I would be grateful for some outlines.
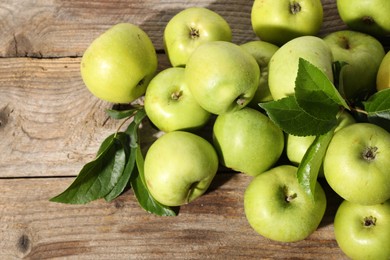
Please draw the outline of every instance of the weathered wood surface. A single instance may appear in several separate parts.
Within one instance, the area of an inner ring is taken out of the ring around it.
[[[99,200],[86,205],[74,206],[50,203],[46,200],[71,183],[72,178],[16,179],[0,179],[0,221],[0,259],[28,258],[33,259],[61,258],[114,259],[285,259],[345,259],[334,240],[332,221],[335,208],[335,204],[329,208],[319,229],[306,240],[295,243],[276,243],[263,238],[255,233],[246,221],[243,209],[243,193],[251,178],[247,176],[236,174],[222,174],[217,176],[209,192],[201,198],[186,206],[182,206],[177,217],[157,217],[147,213],[139,208],[130,190],[110,204]]]
[[[0,4],[0,56],[7,57],[22,57],[26,56],[33,57],[70,57],[81,56],[86,48],[94,38],[113,25],[120,22],[130,22],[138,25],[147,32],[158,50],[163,48],[162,36],[164,27],[172,16],[184,8],[196,5],[206,7],[218,12],[228,21],[232,28],[234,42],[242,43],[256,38],[251,29],[250,16],[252,1],[238,1],[234,0],[220,1],[205,0],[191,1],[159,1],[155,0],[135,1],[124,0],[114,1],[99,0],[95,1],[82,1],[73,0],[69,1],[51,0],[30,1],[18,0],[2,0]],[[324,22],[321,34],[344,27],[338,18],[335,1],[331,0],[323,0],[324,8]]]
[[[141,1],[121,0],[117,1],[1,0],[0,6],[0,259],[33,259],[66,258],[103,259],[163,259],[167,258],[196,259],[214,258],[219,259],[277,259],[281,258],[306,259],[340,259],[345,258],[334,240],[332,221],[339,200],[329,191],[329,207],[321,227],[306,240],[296,243],[278,243],[267,240],[254,233],[246,221],[243,210],[243,191],[251,179],[245,175],[219,173],[209,192],[198,200],[180,209],[179,216],[174,218],[164,218],[153,216],[140,209],[130,190],[112,203],[97,201],[86,205],[72,206],[48,202],[49,198],[59,193],[71,183],[83,164],[93,158],[101,141],[118,128],[119,123],[107,118],[104,109],[112,106],[92,96],[83,85],[79,72],[80,57],[93,39],[114,24],[121,22],[131,22],[140,26],[150,35],[157,50],[161,53],[163,28],[171,17],[178,11],[194,5],[196,1],[161,1],[151,0]],[[239,44],[256,38],[250,28],[250,12],[252,1],[223,1],[197,0],[196,5],[207,7],[218,12],[227,19],[233,30],[233,41]],[[321,34],[345,28],[338,17],[334,0],[323,0],[325,19]],[[160,53],[160,69],[169,66],[166,57]]]

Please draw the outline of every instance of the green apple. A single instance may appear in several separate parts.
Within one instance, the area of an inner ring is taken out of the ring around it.
[[[172,66],[185,66],[189,57],[198,46],[206,42],[215,41],[232,41],[232,34],[230,26],[222,16],[215,12],[209,9],[201,7],[190,7],[179,12],[171,18],[165,28],[163,37],[165,50]]]
[[[390,159],[390,133],[376,125],[368,123],[356,123],[341,129],[335,133],[328,147],[324,160],[324,174],[327,181],[331,188],[344,199],[356,203],[367,205],[371,205],[378,204],[390,199]]]
[[[293,39],[301,36],[310,35],[317,35],[323,23],[323,7],[320,0],[281,0],[277,1],[273,0],[255,0],[252,7],[251,14],[251,21],[253,30],[260,39],[280,46]]]
[[[359,260],[359,259],[366,260],[390,259],[390,200],[386,201],[386,202],[379,204],[367,206],[347,201],[343,201],[337,210],[334,221],[334,230],[336,241],[341,249],[349,258]]]
[[[337,0],[337,9],[340,17],[343,21],[346,24],[353,30],[362,32],[377,36],[386,36],[390,35],[390,21],[389,17],[390,7],[390,1],[386,0]]]
[[[272,57],[269,63],[269,71],[268,80],[270,91],[274,100],[277,100],[294,94],[295,90],[295,80],[297,76],[299,60],[299,58],[303,58],[319,68],[328,76],[329,80],[333,81],[333,73],[332,69],[333,57],[330,49],[323,39],[315,36],[302,36],[291,40],[279,48]]]
[[[279,47],[273,44],[264,41],[260,41],[256,40],[258,41],[253,41],[247,42],[241,45],[241,47],[248,51],[256,60],[260,68],[260,76],[259,85],[254,97],[248,105],[253,108],[259,109],[258,103],[263,102],[272,101],[273,99],[271,94],[269,90],[268,81],[268,64],[270,60],[273,55],[279,48]]]
[[[301,161],[307,150],[316,138],[315,136],[298,136],[287,134],[286,141],[286,154],[288,158],[293,165],[299,165]],[[340,115],[338,121],[338,125],[334,131],[337,131],[343,128],[356,122],[353,116],[347,111],[343,111]],[[321,175],[323,178],[323,172],[321,169]]]
[[[275,125],[268,117],[257,110],[247,107],[240,110],[222,114],[217,117],[214,123],[213,130],[213,142],[219,156],[221,164],[236,171],[244,173],[248,175],[255,176],[267,170],[277,162],[283,152],[284,146],[284,136],[282,130]]]
[[[377,72],[376,81],[376,87],[377,91],[383,90],[389,88],[390,88],[390,51],[386,53],[380,64],[379,68]]]
[[[202,108],[193,97],[187,86],[184,83],[184,68],[178,67],[171,67],[159,72],[150,82],[145,94],[144,103],[145,112],[153,124],[162,131],[167,132],[178,130],[189,130],[196,129],[206,124],[211,114]]]
[[[107,101],[114,103],[130,103],[144,94],[149,82],[155,74],[158,62],[156,52],[152,42],[146,33],[141,29],[135,25],[127,23],[121,23],[115,25],[95,39],[86,50],[82,58],[80,68],[83,81],[92,94],[101,99]]]
[[[297,176],[297,168],[290,165],[282,165],[271,169],[253,178],[244,193],[244,209],[247,220],[253,229],[258,233],[266,238],[277,241],[286,242],[294,242],[304,240],[317,229],[324,215],[326,207],[326,198],[324,190],[317,181],[314,194],[314,199],[305,193],[298,181]]]
[[[339,31],[333,32],[324,37],[324,40],[331,49],[334,61],[338,61],[348,63],[342,69],[342,88],[339,84],[339,91],[347,100],[361,100],[370,95],[375,91],[376,81],[376,76],[381,62],[385,54],[382,44],[374,37],[364,33],[348,30]]]
[[[219,114],[240,109],[246,106],[253,98],[258,87],[260,76],[260,69],[254,57],[248,52],[239,46],[233,43],[224,41],[215,41],[202,44],[195,50],[188,61],[185,70],[185,81],[194,97],[203,108],[213,114]]]
[[[202,195],[207,190],[217,171],[218,167],[218,158],[214,147],[207,141],[201,137],[192,133],[181,131],[173,131],[163,135],[154,142],[147,151],[144,164],[144,174],[146,183],[149,190],[154,199],[167,206],[178,206],[189,203]]]

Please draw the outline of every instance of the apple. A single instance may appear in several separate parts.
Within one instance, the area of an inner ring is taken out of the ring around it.
[[[240,45],[247,51],[252,54],[252,55],[256,60],[259,66],[260,70],[260,76],[259,85],[255,94],[251,101],[248,105],[253,108],[259,109],[258,103],[272,101],[273,99],[269,89],[268,82],[268,64],[270,60],[273,55],[279,48],[279,47],[273,44],[264,41],[254,40]]]
[[[365,205],[371,205],[378,204],[390,199],[390,176],[389,172],[390,166],[390,133],[378,126],[370,123],[356,123],[341,129],[335,133],[329,145],[323,162],[325,178],[332,189],[345,200]]]
[[[386,202],[379,204],[367,206],[347,201],[343,201],[337,210],[334,220],[334,228],[335,238],[341,250],[351,259],[362,259],[367,260],[390,259],[390,200],[386,201]]]
[[[295,80],[297,76],[299,60],[300,57],[308,61],[323,71],[333,83],[333,73],[332,68],[333,58],[331,50],[322,38],[314,36],[302,36],[291,40],[279,48],[272,57],[269,63],[268,83],[271,94],[274,100],[277,100],[294,94],[295,90]]]
[[[282,130],[273,123],[267,116],[256,110],[249,107],[246,107],[240,110],[218,115],[214,123],[213,130],[213,143],[218,153],[221,164],[236,171],[244,173],[248,175],[255,176],[267,170],[277,162],[283,152],[284,146],[284,136]]]
[[[297,175],[297,168],[290,165],[282,165],[271,169],[253,178],[247,187],[244,194],[244,209],[246,217],[251,227],[258,233],[264,237],[275,241],[286,242],[294,242],[304,240],[317,229],[324,215],[326,207],[326,198],[324,190],[317,181],[313,198],[307,195],[298,182]]]
[[[387,52],[381,62],[377,72],[376,79],[376,87],[377,91],[383,90],[389,88],[390,88],[390,51],[388,52]]]
[[[185,81],[194,97],[203,108],[213,114],[219,114],[240,109],[246,106],[253,98],[258,87],[260,76],[260,69],[254,57],[248,52],[236,44],[224,41],[214,41],[202,44],[192,54],[189,59],[185,69]]]
[[[376,36],[386,36],[390,35],[390,21],[389,17],[390,7],[390,1],[386,0],[337,0],[337,8],[339,15],[343,22],[349,26],[353,30],[362,32]]]
[[[294,165],[299,165],[307,150],[313,142],[317,136],[297,136],[289,134],[286,134],[286,155],[290,162]],[[343,111],[340,115],[338,121],[338,125],[335,130],[335,132],[343,128],[356,122],[353,116],[347,111]],[[323,177],[323,172],[321,169],[320,176]]]
[[[102,34],[91,43],[84,53],[81,62],[80,69],[82,78],[86,86],[93,95],[103,100],[114,103],[130,103],[144,94],[148,84],[156,72],[158,62],[156,52],[152,42],[146,33],[141,29],[135,25],[128,23],[121,23],[115,25]]]
[[[340,93],[348,100],[361,100],[370,95],[375,91],[376,81],[376,76],[381,62],[385,54],[382,44],[374,37],[364,33],[348,30],[343,30],[339,31],[333,32],[324,37],[324,40],[331,49],[334,61],[338,61],[348,63],[342,69],[342,88],[339,88]]]
[[[217,13],[209,9],[201,7],[190,7],[179,12],[170,19],[164,30],[163,38],[165,51],[172,66],[185,66],[189,57],[198,46],[206,42],[213,41],[232,41],[232,34],[230,26],[224,18]]]
[[[252,27],[255,33],[260,39],[280,46],[293,39],[301,36],[310,35],[317,35],[323,23],[323,7],[320,0],[298,0],[294,1],[288,0],[281,0],[277,1],[271,0],[255,0],[252,7],[251,14],[251,19]]]
[[[167,132],[178,130],[189,130],[196,129],[206,124],[211,114],[202,108],[193,97],[187,86],[184,83],[184,68],[178,67],[170,67],[158,73],[150,82],[145,94],[144,103],[145,111],[148,117],[155,126],[162,131]]]
[[[153,198],[162,204],[168,206],[180,206],[189,203],[202,195],[207,190],[217,171],[218,167],[218,158],[214,147],[207,141],[201,137],[190,132],[178,131],[173,131],[160,136],[150,147],[146,153],[144,164],[144,175],[147,186]]]

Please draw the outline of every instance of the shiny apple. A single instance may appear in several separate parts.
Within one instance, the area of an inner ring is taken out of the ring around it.
[[[148,36],[142,29],[135,25],[128,23],[121,23],[115,25],[95,39],[89,46],[84,53],[81,62],[80,68],[83,81],[92,94],[101,99],[114,103],[130,103],[144,94],[148,84],[155,74],[157,67],[157,56],[152,42]]]
[[[231,41],[232,37],[232,34],[230,26],[222,16],[212,10],[202,7],[190,7],[179,12],[170,19],[164,30],[163,41],[164,39],[164,48],[172,66],[185,66],[189,57],[198,46],[206,42],[213,41]]]
[[[145,112],[153,124],[162,131],[167,132],[178,130],[191,130],[199,128],[206,124],[211,114],[202,108],[193,97],[190,91],[184,82],[184,68],[178,67],[170,67],[158,73],[150,82],[145,94],[144,103]]]

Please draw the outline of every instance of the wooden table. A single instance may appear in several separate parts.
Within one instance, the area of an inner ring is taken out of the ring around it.
[[[242,174],[227,172],[219,172],[207,194],[190,204],[182,207],[177,217],[158,217],[147,213],[139,207],[131,190],[110,203],[100,200],[84,205],[67,205],[49,202],[49,198],[64,190],[74,179],[83,165],[93,158],[101,141],[118,127],[119,121],[108,119],[104,109],[112,106],[92,96],[85,87],[80,77],[79,66],[82,54],[94,38],[113,25],[120,22],[130,22],[138,25],[149,34],[159,54],[160,70],[169,66],[163,51],[162,39],[163,29],[169,19],[180,10],[195,5],[194,1],[158,1],[154,0],[138,1],[125,0],[115,1],[69,1],[53,0],[43,1],[2,0],[0,6],[0,259],[26,258],[31,259],[64,258],[102,259],[164,259],[168,258],[189,259],[273,259],[278,258],[301,259],[345,259],[334,238],[332,221],[340,199],[327,188],[329,204],[326,214],[318,230],[307,239],[296,243],[279,243],[267,240],[254,232],[246,221],[243,209],[243,193],[251,178]],[[234,43],[241,43],[256,39],[250,24],[250,13],[252,1],[222,1],[198,0],[197,5],[210,8],[225,17],[232,27]],[[335,1],[323,0],[325,17],[321,35],[345,27],[338,17]]]

